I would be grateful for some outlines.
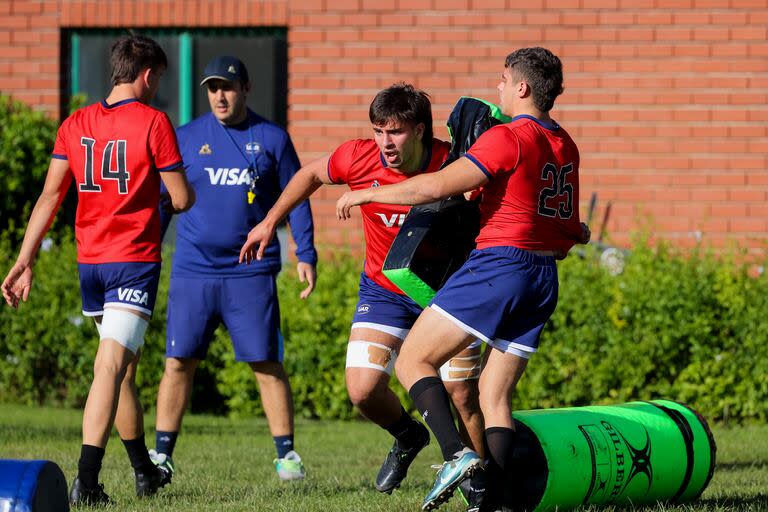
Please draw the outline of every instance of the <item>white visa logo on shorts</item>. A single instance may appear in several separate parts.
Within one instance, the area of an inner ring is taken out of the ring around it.
[[[126,288],[118,288],[118,296],[121,301],[133,302],[139,304],[148,305],[148,293],[144,291]]]
[[[219,168],[215,170],[210,167],[205,167],[205,169],[208,173],[212,185],[237,185],[250,183],[250,178],[248,169],[230,168]]]
[[[386,227],[392,228],[396,225],[399,227],[403,225],[406,215],[405,213],[399,214],[395,213],[388,217],[385,213],[376,213],[376,215],[381,218]]]

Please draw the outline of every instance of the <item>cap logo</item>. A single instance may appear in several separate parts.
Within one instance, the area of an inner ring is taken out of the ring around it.
[[[228,72],[232,74],[236,74],[236,69],[234,65],[230,65],[228,68]]]

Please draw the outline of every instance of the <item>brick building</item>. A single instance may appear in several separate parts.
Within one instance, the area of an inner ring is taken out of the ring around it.
[[[593,191],[600,195],[594,227],[599,228],[600,209],[610,200],[613,206],[608,230],[617,244],[626,245],[631,232],[650,222],[658,235],[687,247],[701,239],[706,246],[723,247],[734,241],[765,255],[768,215],[768,3],[759,0],[390,0],[0,0],[0,90],[60,118],[69,95],[85,80],[76,73],[76,64],[86,73],[98,68],[82,62],[92,41],[113,37],[117,29],[134,28],[171,38],[170,60],[193,47],[190,37],[204,47],[204,36],[237,34],[241,38],[277,37],[285,49],[277,51],[276,74],[277,97],[287,105],[282,114],[304,163],[328,151],[347,138],[368,135],[367,106],[376,91],[398,80],[409,81],[433,95],[437,136],[447,137],[443,122],[459,95],[472,95],[496,101],[495,88],[505,55],[516,47],[538,45],[549,47],[564,60],[567,87],[553,115],[574,137],[582,150],[582,213]],[[335,221],[333,207],[341,188],[326,187],[314,199],[319,243],[358,245],[363,231]],[[174,72],[180,77],[195,74],[182,58]],[[192,114],[191,108],[177,105],[182,120]],[[178,96],[197,93],[182,84]],[[229,48],[235,55],[247,45]]]

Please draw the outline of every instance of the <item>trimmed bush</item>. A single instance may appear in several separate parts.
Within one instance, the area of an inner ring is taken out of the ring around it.
[[[34,111],[23,103],[0,93],[0,167],[3,171],[0,175],[0,188],[3,192],[0,196],[0,231],[14,230],[18,228],[17,223],[24,224],[28,218],[37,195],[41,189],[49,163],[58,124],[43,113]],[[14,234],[14,241],[20,241],[19,237]]]
[[[572,256],[560,263],[560,296],[558,306],[542,338],[540,351],[533,359],[521,382],[515,405],[520,409],[615,403],[663,397],[686,402],[710,419],[765,419],[768,408],[768,343],[768,318],[768,280],[764,275],[754,279],[748,275],[749,266],[698,251],[682,257],[663,244],[653,249],[639,240],[621,275],[612,276],[596,263],[597,255],[588,251],[586,261]]]
[[[604,404],[662,397],[687,402],[711,420],[742,421],[765,420],[768,407],[768,277],[749,277],[748,266],[698,251],[682,257],[663,245],[653,249],[639,241],[620,276],[612,276],[597,263],[597,255],[588,249],[583,259],[573,255],[559,264],[561,288],[558,307],[542,337],[540,350],[533,358],[521,382],[513,406],[518,409]],[[88,392],[97,344],[95,327],[82,317],[73,237],[70,231],[38,258],[30,301],[16,310],[0,307],[0,401],[81,406]],[[285,364],[291,378],[297,415],[312,418],[352,418],[357,416],[346,395],[344,376],[346,342],[355,305],[361,262],[341,253],[320,263],[317,289],[306,302],[297,297],[302,288],[293,269],[288,269],[278,278],[285,342]],[[263,413],[254,377],[246,364],[235,363],[226,330],[220,328],[207,358],[198,371],[192,409],[246,416]],[[162,375],[169,265],[164,265],[157,305],[148,333],[138,377],[144,407],[154,408],[157,386]],[[6,270],[15,258],[8,235],[0,237],[0,262]],[[396,385],[397,394],[409,405],[405,391]]]

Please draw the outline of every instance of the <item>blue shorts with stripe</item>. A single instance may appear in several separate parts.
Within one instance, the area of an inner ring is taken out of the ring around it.
[[[283,340],[280,328],[280,317],[275,274],[270,273],[234,278],[192,278],[171,276],[168,305],[166,357],[204,359],[217,327],[223,324],[229,332],[237,361],[252,362],[270,361],[283,362]]]
[[[527,358],[538,349],[541,330],[556,308],[558,293],[557,268],[553,257],[539,255],[514,247],[505,246],[474,250],[467,261],[446,283],[437,293],[430,307],[447,317],[466,332],[476,336],[497,349]]]
[[[359,288],[359,299],[353,319],[352,328],[369,328],[385,332],[401,339],[405,337],[422,311],[422,308],[411,299],[405,295],[398,294],[386,289],[369,278],[365,273],[361,273]]]
[[[151,316],[154,308],[159,281],[161,264],[157,262],[125,262],[121,263],[78,264],[83,311],[84,316],[99,316],[103,315],[105,307],[116,306],[137,311]]]

